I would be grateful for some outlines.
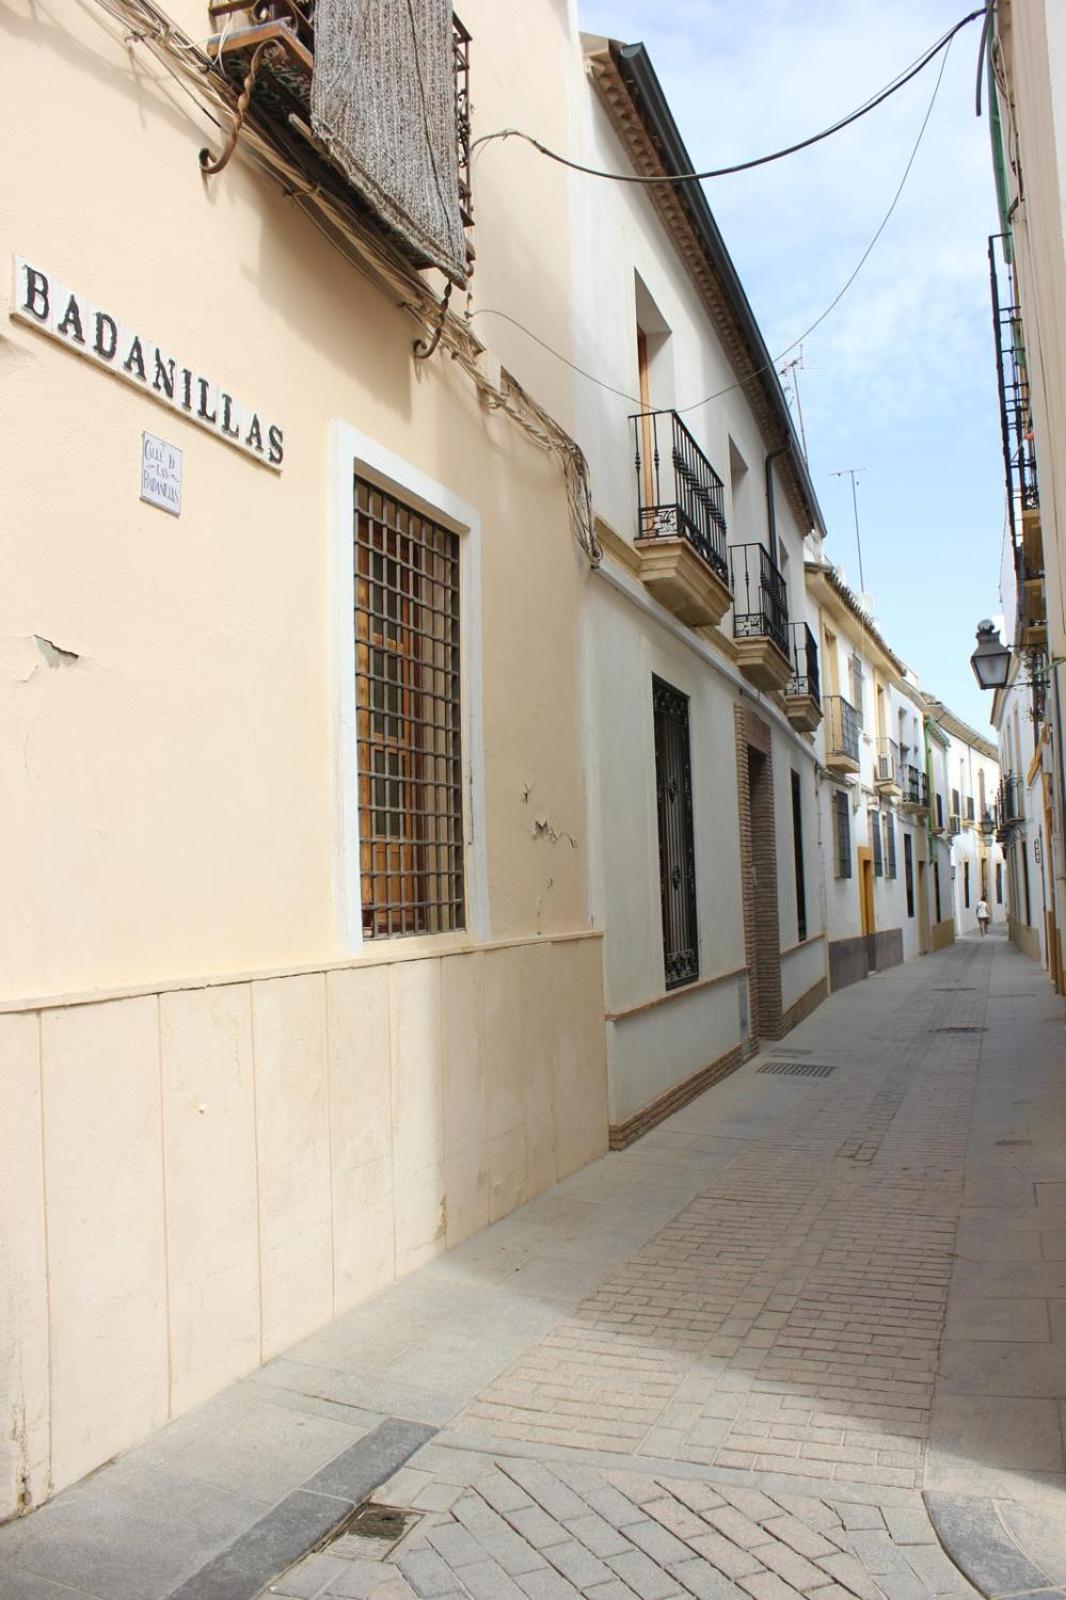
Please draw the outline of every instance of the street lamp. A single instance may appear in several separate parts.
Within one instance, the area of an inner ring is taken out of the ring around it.
[[[997,630],[991,620],[986,619],[979,624],[976,635],[978,645],[969,660],[980,689],[998,689],[1006,686],[1009,672],[1011,653],[1009,647],[1002,643]]]
[[[979,831],[986,843],[990,840],[996,829],[996,824],[990,809],[986,807],[983,812],[979,825]]]

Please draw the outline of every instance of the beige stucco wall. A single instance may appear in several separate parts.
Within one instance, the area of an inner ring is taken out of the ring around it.
[[[0,117],[7,175],[0,202],[0,523],[6,579],[0,603],[0,773],[6,820],[0,847],[0,1326],[0,1515],[41,1498],[607,1147],[600,941],[590,931],[580,720],[580,614],[589,571],[570,529],[560,469],[441,356],[421,366],[410,358],[416,326],[238,153],[222,176],[205,182],[196,156],[219,132],[93,4],[54,16],[18,0],[0,15],[7,92]],[[468,840],[485,914],[472,934],[349,949],[337,920],[332,552],[352,536],[331,512],[330,447],[342,422],[473,510],[481,570],[463,645],[484,715],[466,745],[466,788],[484,798]],[[285,464],[278,476],[8,315],[13,255],[28,257],[285,426]],[[569,260],[564,177],[543,161],[516,188],[506,167],[478,175],[476,291],[568,349],[560,276]],[[470,0],[462,12],[473,33],[477,132],[517,118],[561,139],[567,105],[554,80],[572,21],[566,5],[538,4],[516,32],[490,0]],[[141,430],[156,432],[184,451],[184,508],[177,519],[139,502]],[[565,425],[570,404],[566,368],[545,362],[523,378]],[[205,7],[175,0],[174,16],[198,39],[210,30]],[[508,361],[511,337],[485,320],[476,331]]]
[[[38,1501],[283,1350],[328,1320],[538,1194],[603,1151],[606,1144],[600,940],[594,936],[496,946],[474,954],[341,968],[0,1015],[0,1204],[0,1288],[3,1328],[0,1388],[11,1410],[0,1440],[0,1515]]]

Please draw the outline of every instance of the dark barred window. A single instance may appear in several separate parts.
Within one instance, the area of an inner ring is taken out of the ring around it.
[[[883,877],[882,832],[882,823],[880,811],[871,809],[868,813],[870,837],[873,856],[873,868],[875,877]]]
[[[689,703],[687,697],[658,678],[653,678],[653,694],[661,905],[666,989],[671,989],[698,978],[699,965],[689,726]]]
[[[458,536],[374,486],[356,478],[355,595],[358,778],[363,931],[366,938],[452,931],[464,927]]]
[[[850,800],[847,791],[835,789],[832,796],[835,852],[835,875],[839,878],[851,878],[852,872]]]

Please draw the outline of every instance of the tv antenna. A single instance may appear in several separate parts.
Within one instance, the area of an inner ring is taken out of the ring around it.
[[[795,397],[797,417],[804,458],[809,458],[802,409],[798,371],[805,368],[803,346],[801,342],[797,355],[783,365],[779,370],[779,376],[790,384]]]
[[[843,469],[829,474],[838,478],[849,477],[851,482],[855,532],[858,559],[860,586],[860,590],[865,594],[865,584],[863,570],[859,516],[857,502],[857,477],[868,469],[864,467]]]

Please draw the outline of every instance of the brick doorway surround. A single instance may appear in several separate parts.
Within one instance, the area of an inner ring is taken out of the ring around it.
[[[751,1041],[780,1038],[783,1031],[776,842],[774,818],[774,775],[770,726],[748,707],[735,706],[739,836],[746,966],[748,971]]]

